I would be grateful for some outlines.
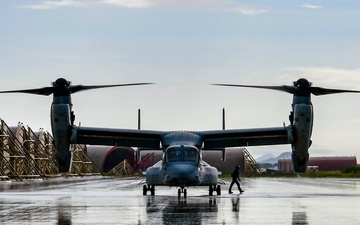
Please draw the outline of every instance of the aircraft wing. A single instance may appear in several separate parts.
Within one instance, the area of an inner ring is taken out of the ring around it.
[[[287,127],[261,128],[251,129],[220,130],[193,132],[201,136],[204,144],[203,149],[209,150],[214,149],[219,149],[227,147],[240,147],[266,145],[288,144],[292,143],[293,138],[291,129],[291,125]],[[81,127],[73,126],[71,142],[78,144],[103,145],[114,146],[120,146],[137,147],[153,149],[160,149],[163,136],[170,133],[169,132],[145,130],[123,129]]]
[[[263,128],[251,129],[239,129],[229,130],[207,131],[197,133],[203,137],[204,146],[203,149],[209,149],[207,150],[215,149],[219,149],[227,147],[243,147],[250,146],[269,145],[288,144],[292,143],[293,138],[291,129],[291,126],[286,127]]]
[[[153,149],[160,149],[161,138],[164,133],[165,132],[157,131],[135,130],[131,129],[119,129],[103,128],[81,127],[73,126],[73,132],[71,141],[72,143],[81,144],[99,145],[118,146],[139,147]]]

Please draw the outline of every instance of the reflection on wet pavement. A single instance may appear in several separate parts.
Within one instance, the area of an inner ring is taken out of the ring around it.
[[[177,198],[177,188],[157,187],[156,196],[143,196],[139,178],[126,179],[98,177],[92,178],[58,178],[45,181],[9,182],[0,183],[0,224],[58,224],[62,225],[73,224],[294,224],[298,225],[315,224],[360,224],[360,216],[358,212],[360,205],[360,179],[321,179],[291,178],[273,179],[269,178],[243,179],[243,186],[247,192],[240,194],[224,194],[220,196],[207,196],[207,187],[188,187],[188,198]]]

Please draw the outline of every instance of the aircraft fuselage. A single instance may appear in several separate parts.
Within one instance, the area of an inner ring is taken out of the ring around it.
[[[202,160],[199,150],[195,146],[178,145],[176,146],[171,146],[164,151],[163,159],[146,170],[146,182],[148,185],[163,186],[176,186],[182,188],[190,186],[203,186],[216,185],[218,182],[218,176],[219,172],[216,168],[211,166]]]

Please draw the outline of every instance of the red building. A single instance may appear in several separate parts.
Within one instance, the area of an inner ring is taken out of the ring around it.
[[[319,171],[341,171],[351,166],[353,166],[357,165],[357,161],[356,156],[335,156],[333,157],[311,157],[309,158],[308,167],[309,168],[315,169]],[[292,166],[292,162],[291,158],[285,158],[283,159],[279,159],[278,162],[278,170],[288,172],[293,171]]]

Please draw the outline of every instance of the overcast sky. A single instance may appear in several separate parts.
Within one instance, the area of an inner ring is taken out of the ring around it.
[[[221,129],[222,107],[226,108],[226,128],[255,128],[287,125],[292,96],[278,91],[219,87],[208,85],[212,83],[223,83],[269,85],[291,85],[294,80],[304,77],[310,80],[314,86],[360,90],[360,1],[286,1],[186,0],[1,0],[0,7],[0,90],[32,88],[48,86],[59,77],[63,77],[75,84],[89,85],[140,82],[155,82],[151,86],[115,88],[81,92],[72,96],[77,123],[86,126],[125,128],[137,128],[137,110],[142,108],[142,128],[154,130],[208,130]],[[315,121],[310,155],[356,155],[360,161],[360,94],[340,94],[313,98]],[[36,131],[41,127],[50,130],[49,112],[52,97],[17,94],[2,94],[0,98],[0,117],[12,126],[21,121]],[[271,151],[275,155],[291,149],[290,145],[249,148],[255,158]]]

